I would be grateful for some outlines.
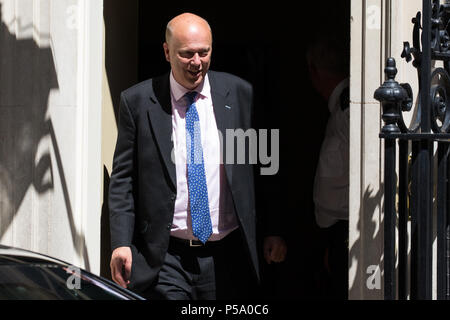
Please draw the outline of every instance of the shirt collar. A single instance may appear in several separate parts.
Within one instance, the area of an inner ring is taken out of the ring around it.
[[[185,94],[190,91],[195,91],[199,93],[201,97],[206,98],[210,98],[210,87],[208,75],[207,73],[204,79],[194,90],[190,90],[184,87],[178,83],[175,79],[173,75],[173,72],[171,70],[170,75],[170,88],[171,94],[175,101],[179,102],[178,101],[182,99]]]

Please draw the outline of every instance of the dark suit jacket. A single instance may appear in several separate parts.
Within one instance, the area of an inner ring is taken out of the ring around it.
[[[132,268],[129,288],[138,292],[144,291],[155,279],[163,263],[168,246],[176,196],[176,176],[175,165],[171,159],[173,144],[171,139],[172,131],[171,104],[169,74],[145,81],[121,93],[120,114],[117,143],[114,158],[109,191],[110,222],[112,249],[123,246],[130,246],[132,251]],[[251,128],[253,92],[252,87],[248,82],[229,74],[209,71],[208,74],[217,125],[224,139],[223,145],[226,146],[226,129],[235,129],[240,128],[244,130]],[[246,164],[228,164],[224,161],[227,180],[229,184],[243,237],[247,245],[249,254],[249,263],[253,263],[255,274],[259,279],[259,272],[257,255],[255,201],[252,165]],[[224,146],[223,153],[226,160],[226,150]]]

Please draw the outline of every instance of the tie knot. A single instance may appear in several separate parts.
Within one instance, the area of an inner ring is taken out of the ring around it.
[[[195,102],[195,100],[198,94],[196,91],[190,91],[192,92],[187,92],[185,95],[188,100],[190,106],[191,105]]]

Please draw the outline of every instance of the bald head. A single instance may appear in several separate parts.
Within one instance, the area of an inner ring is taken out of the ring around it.
[[[175,17],[167,24],[165,36],[167,44],[171,44],[170,43],[174,37],[178,37],[197,32],[207,32],[211,37],[212,42],[212,35],[210,26],[206,20],[201,17],[191,13],[184,13]]]
[[[172,73],[177,82],[186,88],[192,90],[202,83],[208,71],[210,64],[212,49],[212,35],[210,26],[206,20],[196,15],[189,13],[184,13],[175,17],[168,23],[166,31],[166,41],[163,45],[166,59],[171,65]]]

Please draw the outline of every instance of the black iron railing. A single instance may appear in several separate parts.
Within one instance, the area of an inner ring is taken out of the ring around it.
[[[449,194],[450,106],[450,1],[423,0],[422,12],[418,12],[413,21],[413,47],[405,41],[402,55],[409,63],[414,57],[413,66],[417,68],[419,84],[418,101],[414,101],[411,86],[407,84],[400,84],[394,80],[397,72],[394,58],[388,58],[385,69],[386,81],[376,91],[374,97],[381,102],[384,124],[379,137],[384,139],[385,155],[384,180],[384,289],[385,299],[407,299],[408,295],[413,299],[432,299],[432,271],[434,231],[432,224],[436,224],[437,258],[437,299],[450,300],[450,271],[449,256],[450,240],[449,217]],[[402,113],[414,111],[412,123],[406,126]],[[396,166],[397,162],[396,143],[398,143],[398,188]],[[408,259],[408,243],[411,243],[411,260]],[[396,270],[396,251],[398,255],[398,274]],[[411,231],[408,236],[408,221],[410,221]],[[396,242],[396,224],[398,228],[398,242]]]

